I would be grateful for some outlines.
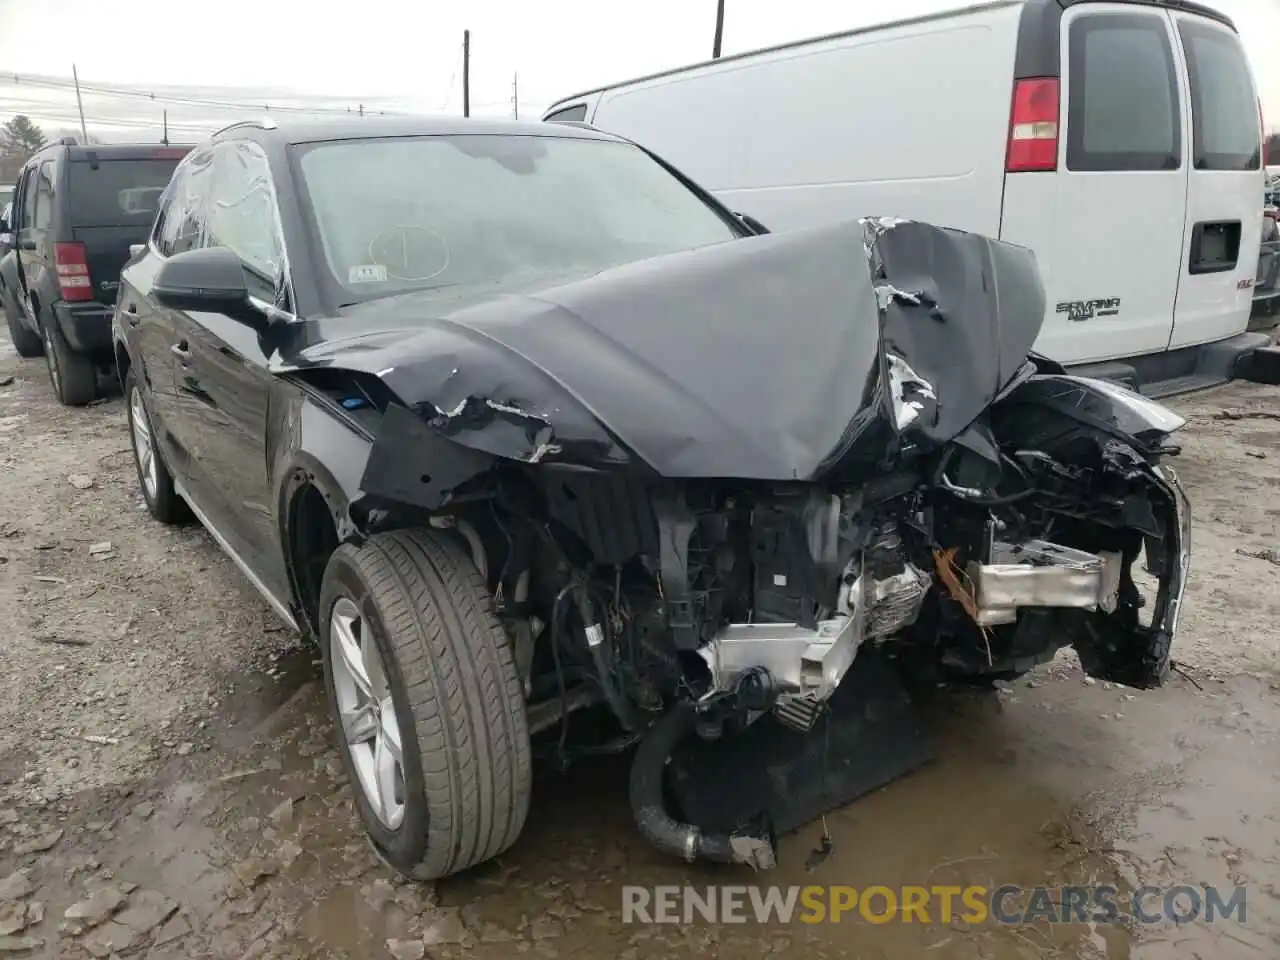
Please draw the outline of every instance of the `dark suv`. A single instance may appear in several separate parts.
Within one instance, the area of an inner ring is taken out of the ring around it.
[[[11,222],[0,233],[12,233],[14,249],[0,268],[0,300],[15,348],[24,357],[45,355],[55,392],[64,405],[84,405],[97,397],[98,368],[112,363],[111,320],[121,269],[129,258],[131,245],[145,242],[161,194],[188,147],[149,145],[80,145],[66,139],[35,154],[22,169],[12,204]]]

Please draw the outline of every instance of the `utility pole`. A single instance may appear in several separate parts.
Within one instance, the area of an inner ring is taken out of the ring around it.
[[[513,75],[513,115],[515,120],[519,120],[519,105],[518,82],[518,73]]]
[[[717,11],[712,58],[716,59],[720,58],[721,52],[725,10],[725,0],[717,0]]]
[[[163,128],[162,141],[163,145],[167,146],[169,145],[169,141],[167,129],[167,109],[165,109],[162,114],[163,118]]]
[[[464,31],[463,46],[463,117],[470,117],[470,32],[468,28]]]
[[[363,104],[358,104],[358,112],[360,117],[364,117],[364,108]]]
[[[78,81],[78,73],[75,64],[73,64],[73,78],[75,86],[80,123],[82,135],[82,142],[88,145],[88,139],[81,96],[80,87]]]

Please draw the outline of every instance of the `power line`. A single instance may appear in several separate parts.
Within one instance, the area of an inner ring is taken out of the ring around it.
[[[57,124],[64,123],[78,127],[78,115],[70,109],[64,107],[46,111],[26,111],[25,115],[47,124]],[[90,121],[90,125],[97,127],[147,128],[159,126],[163,120],[158,115],[154,120],[140,117],[132,117]],[[168,122],[171,127],[188,129],[194,131],[210,131],[217,128],[221,121],[213,120],[203,123],[196,121],[172,121]]]
[[[144,100],[152,102],[182,104],[209,108],[242,110],[250,108],[272,113],[325,114],[349,114],[354,111],[349,107],[306,106],[286,102],[272,105],[269,98],[259,99],[250,95],[255,91],[246,88],[243,100],[220,99],[180,95],[131,86],[81,83],[79,88],[83,93],[101,97]],[[48,75],[26,74],[8,71],[0,74],[0,82],[11,85],[75,92],[75,79]],[[390,116],[402,115],[394,111],[377,110],[365,112]],[[283,100],[297,99],[300,95],[280,94]]]

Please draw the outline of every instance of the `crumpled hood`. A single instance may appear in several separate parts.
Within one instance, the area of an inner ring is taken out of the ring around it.
[[[890,421],[924,435],[963,430],[1024,360],[1043,317],[1043,297],[1020,295],[1016,336],[1003,335],[995,247],[1014,268],[1017,290],[1040,287],[1029,252],[970,235],[907,222],[866,221],[744,239],[613,268],[590,277],[523,289],[413,294],[372,301],[317,325],[314,344],[287,358],[292,366],[326,365],[372,373],[455,442],[492,454],[526,460],[619,460],[637,456],[661,476],[787,480],[813,478],[856,444],[872,423]],[[890,284],[885,271],[891,269],[907,278]],[[881,342],[897,357],[891,368]],[[921,259],[934,272],[909,266]]]

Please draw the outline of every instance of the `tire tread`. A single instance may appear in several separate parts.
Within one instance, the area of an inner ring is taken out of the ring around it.
[[[499,855],[516,841],[527,817],[531,788],[531,754],[523,696],[508,639],[494,611],[488,591],[476,568],[459,548],[431,530],[407,529],[374,535],[361,547],[346,546],[384,621],[387,637],[404,679],[422,767],[428,814],[428,833],[424,861],[412,872],[420,879],[433,879],[462,870]]]

